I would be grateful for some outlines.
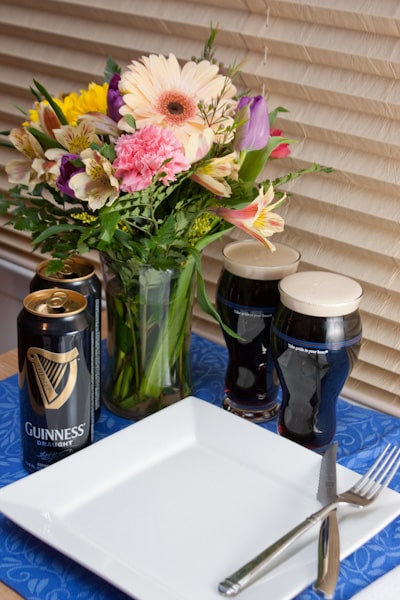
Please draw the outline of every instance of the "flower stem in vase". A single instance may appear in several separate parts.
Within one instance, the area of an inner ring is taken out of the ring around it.
[[[160,300],[162,304],[158,322],[157,341],[146,356],[146,369],[142,376],[141,395],[145,397],[155,397],[159,394],[163,394],[163,390],[179,386],[175,391],[181,398],[189,392],[190,384],[187,377],[188,349],[190,332],[187,330],[191,320],[193,295],[193,279],[195,264],[193,260],[189,259],[186,265],[179,270],[177,278],[172,271],[154,271],[166,280],[160,287],[167,292],[168,297]],[[145,306],[153,306],[150,301]],[[146,323],[146,319],[142,318],[142,324]]]
[[[113,277],[106,286],[109,333],[107,342],[108,358],[103,388],[103,400],[108,408],[119,415],[134,419],[139,419],[182,398],[190,393],[191,386],[189,349],[195,263],[193,259],[188,259],[184,265],[173,269],[159,270],[149,266],[140,266],[132,275],[129,285],[122,285],[118,275]],[[119,271],[113,268],[114,275]]]

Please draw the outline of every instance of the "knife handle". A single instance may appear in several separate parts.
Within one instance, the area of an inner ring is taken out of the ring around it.
[[[336,509],[328,515],[321,525],[320,530],[318,548],[318,574],[314,589],[322,594],[326,598],[333,598],[339,572],[340,558],[340,547],[338,523]]]
[[[315,525],[327,518],[332,511],[340,504],[340,501],[334,501],[325,506],[305,519],[274,543],[228,577],[219,583],[218,590],[222,595],[230,597],[236,595],[264,574],[271,561],[288,547],[296,540]]]

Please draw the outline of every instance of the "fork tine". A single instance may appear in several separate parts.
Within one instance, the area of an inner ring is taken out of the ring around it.
[[[382,487],[387,487],[399,468],[400,462],[400,449],[395,447],[394,448],[391,454],[391,459],[389,463],[386,467],[384,471],[381,475],[377,483],[381,484]]]
[[[373,464],[369,469],[355,484],[352,489],[356,493],[367,484],[375,477],[375,470],[379,474],[382,462],[384,467],[388,459],[387,454],[391,444],[388,444],[381,453]]]
[[[387,487],[399,468],[400,464],[400,448],[393,447],[385,457],[381,464],[379,463],[373,476],[371,476],[361,492],[363,496],[369,499],[379,494],[383,489]],[[389,445],[382,454],[382,459],[385,454],[389,447]]]

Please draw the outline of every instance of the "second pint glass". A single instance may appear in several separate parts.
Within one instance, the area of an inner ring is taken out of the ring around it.
[[[240,416],[256,422],[267,421],[275,415],[278,409],[277,398],[279,387],[279,381],[276,375],[270,350],[270,329],[273,315],[279,302],[278,282],[281,278],[297,271],[300,258],[299,252],[290,246],[278,243],[274,253],[255,240],[247,240],[230,243],[223,250],[224,265],[217,287],[216,303],[218,312],[223,322],[237,334],[238,339],[223,331],[229,357],[225,380],[224,408]]]
[[[359,308],[363,292],[358,282],[339,274],[321,271],[304,271],[285,277],[279,284],[281,301],[273,320],[271,340],[271,347],[282,389],[282,399],[278,419],[278,432],[285,437],[310,448],[322,452],[329,446],[336,432],[336,407],[337,399],[358,357],[362,335],[362,327]]]

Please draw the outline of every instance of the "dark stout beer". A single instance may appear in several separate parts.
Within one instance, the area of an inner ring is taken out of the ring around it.
[[[30,287],[31,292],[43,289],[55,288],[70,289],[81,293],[86,299],[88,309],[93,318],[94,330],[93,343],[94,345],[92,354],[93,364],[92,374],[93,380],[93,394],[95,413],[97,417],[100,410],[101,394],[100,383],[101,385],[101,283],[95,272],[95,266],[91,261],[79,256],[75,256],[66,260],[63,269],[57,273],[47,274],[48,261],[43,261],[37,266],[36,273],[31,282]]]
[[[217,286],[217,309],[224,323],[230,327],[240,338],[237,339],[223,331],[229,355],[228,365],[225,377],[225,393],[223,405],[226,409],[252,421],[265,421],[276,415],[279,385],[270,351],[270,329],[273,315],[279,302],[278,282],[284,276],[297,270],[300,257],[299,253],[291,247],[281,244],[276,244],[276,251],[272,252],[257,241],[250,240],[229,244],[224,250],[224,267]]]
[[[320,272],[304,272],[291,275],[280,282],[281,303],[274,317],[272,329],[272,352],[282,388],[282,401],[278,418],[278,430],[280,434],[310,448],[322,451],[331,443],[336,431],[336,407],[337,399],[356,361],[360,348],[362,332],[358,308],[362,295],[362,290],[358,283],[346,277],[332,273]]]
[[[18,317],[18,348],[21,431],[24,466],[31,471],[39,470],[89,445],[93,440],[93,424],[94,420],[91,378],[92,318],[87,309],[86,299],[80,293],[68,290],[50,289],[31,293],[25,298],[22,309]]]

